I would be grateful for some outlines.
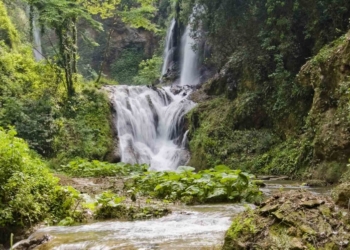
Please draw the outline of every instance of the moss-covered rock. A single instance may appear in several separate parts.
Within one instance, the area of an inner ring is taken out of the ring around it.
[[[101,220],[110,219],[117,219],[126,221],[141,220],[149,219],[158,218],[165,216],[171,213],[170,209],[162,207],[150,206],[146,206],[142,207],[138,206],[130,206],[122,204],[118,204],[118,205],[113,207],[111,206],[106,206],[102,207],[96,211],[95,215],[95,219]]]
[[[314,152],[314,159],[320,161],[333,161],[346,163],[349,157],[350,151],[350,128],[349,111],[348,106],[350,101],[348,91],[350,87],[350,32],[324,48],[315,57],[302,67],[297,79],[301,85],[307,86],[311,86],[314,90],[313,104],[307,118],[306,128],[308,133],[313,136]]]
[[[350,96],[347,92],[350,88],[350,32],[319,51],[318,55],[313,58],[304,65],[296,77],[292,76],[287,79],[282,79],[280,83],[274,81],[262,83],[252,80],[247,72],[236,73],[237,66],[232,60],[212,79],[203,85],[200,96],[205,98],[197,98],[201,103],[187,116],[190,125],[189,142],[192,158],[189,164],[198,168],[207,168],[219,164],[225,164],[235,168],[247,169],[257,173],[280,175],[288,175],[292,177],[305,176],[331,183],[339,182],[342,173],[346,171],[346,166],[350,153],[350,118],[349,110]]]
[[[288,191],[290,192],[276,194],[264,202],[255,210],[248,210],[238,215],[233,222],[225,237],[224,250],[251,249],[350,249],[349,243],[350,237],[350,233],[349,228],[345,222],[345,217],[338,210],[332,200],[328,197],[321,197],[305,191]]]
[[[349,208],[350,204],[350,183],[348,182],[346,183],[342,183],[336,187],[332,190],[332,196],[336,204],[340,206],[345,208]]]
[[[258,94],[251,94],[241,96],[233,101],[223,97],[215,98],[199,104],[188,116],[188,120],[190,125],[189,143],[192,158],[189,164],[199,169],[203,169],[217,165],[223,164],[244,169],[242,165],[250,166],[252,158],[257,155],[263,154],[272,148],[275,144],[280,142],[279,138],[274,132],[269,129],[260,129],[263,125],[265,115],[261,114],[258,108],[257,109],[259,98]]]

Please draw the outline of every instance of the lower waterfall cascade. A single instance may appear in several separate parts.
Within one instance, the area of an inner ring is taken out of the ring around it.
[[[184,129],[184,117],[191,109],[195,107],[195,103],[188,99],[189,94],[193,91],[190,87],[184,87],[176,86],[175,88],[167,87],[159,88],[143,86],[110,86],[106,87],[110,93],[116,112],[114,124],[118,133],[121,161],[126,163],[135,164],[149,164],[151,169],[159,171],[174,170],[181,165],[185,165],[189,159],[189,152],[185,149],[187,132]]]

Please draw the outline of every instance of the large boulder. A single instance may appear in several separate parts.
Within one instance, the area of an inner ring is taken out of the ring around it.
[[[348,183],[342,183],[333,189],[332,194],[333,199],[334,199],[336,204],[340,206],[348,209],[350,206],[350,183],[346,182]]]
[[[292,191],[276,194],[263,203],[255,210],[248,210],[238,215],[234,220],[232,225],[226,234],[223,250],[253,249],[292,249],[296,250],[300,249],[349,249],[350,234],[349,227],[345,221],[345,217],[337,208],[330,197],[324,197],[313,194],[309,192],[300,190],[301,191]]]

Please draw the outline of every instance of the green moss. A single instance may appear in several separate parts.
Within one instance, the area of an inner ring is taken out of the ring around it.
[[[334,41],[329,44],[328,44],[321,49],[316,56],[312,58],[311,63],[311,64],[316,65],[324,63],[332,57],[335,53],[335,51],[338,47],[343,45],[346,40],[346,35],[341,36],[341,37]]]
[[[203,169],[217,165],[224,164],[233,167],[245,169],[249,169],[251,161],[258,155],[265,153],[275,144],[280,142],[279,138],[269,129],[258,129],[254,127],[263,122],[264,116],[258,108],[256,102],[259,94],[249,94],[232,101],[222,97],[216,98],[208,102],[199,104],[188,116],[190,123],[190,149],[192,158],[189,164],[199,169]]]
[[[294,139],[290,139],[274,147],[269,151],[262,155],[257,157],[252,163],[252,166],[255,172],[267,174],[284,175],[294,176],[298,175],[309,166],[309,164],[312,159],[312,147],[309,141],[306,139],[300,141],[296,138]]]

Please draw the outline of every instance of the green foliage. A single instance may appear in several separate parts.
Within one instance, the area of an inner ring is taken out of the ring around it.
[[[33,12],[37,10],[39,23],[43,27],[44,27],[54,30],[57,37],[57,49],[54,49],[57,63],[64,72],[65,77],[64,81],[68,98],[72,97],[75,93],[75,89],[77,81],[77,62],[78,58],[77,49],[77,41],[78,37],[77,22],[81,19],[85,20],[88,24],[97,29],[102,29],[100,23],[94,20],[86,8],[83,8],[78,2],[67,0],[48,0],[44,2],[40,0],[27,0],[31,8],[31,15],[33,18]]]
[[[313,148],[309,140],[290,139],[274,147],[269,151],[256,158],[252,163],[252,166],[255,172],[258,172],[266,174],[281,175],[287,175],[293,177],[297,177],[301,175],[301,172],[306,170],[310,163],[313,157],[312,152]]]
[[[61,80],[61,75],[57,73],[57,66],[35,62],[30,48],[21,46],[16,50],[11,50],[4,45],[0,44],[0,116],[0,126],[6,127],[12,125],[16,127],[19,136],[27,140],[30,146],[42,155],[50,157],[58,156],[60,160],[67,160],[78,156],[93,159],[102,159],[111,148],[112,138],[110,123],[110,114],[109,101],[105,94],[86,84],[76,85],[77,95],[69,100],[65,100],[63,86],[59,84]]]
[[[113,78],[121,84],[124,84],[131,85],[134,83],[133,79],[138,73],[138,68],[143,58],[143,52],[136,48],[130,48],[124,50],[116,61],[112,64],[111,68],[112,70],[111,74]]]
[[[165,199],[175,201],[180,200],[188,204],[208,202],[238,202],[243,200],[248,201],[253,201],[259,197],[260,193],[258,189],[251,180],[252,176],[239,170],[232,170],[225,166],[218,166],[213,169],[206,170],[196,173],[192,167],[179,167],[176,172],[154,172],[152,171],[139,174],[134,174],[124,186],[132,196],[136,197],[138,194],[151,196],[160,199]]]
[[[343,0],[338,1],[332,0],[283,0],[279,1],[267,0],[238,1],[224,0],[194,0],[190,1],[181,1],[182,16],[187,18],[195,5],[202,6],[202,11],[196,11],[194,18],[194,27],[202,26],[207,31],[206,38],[213,47],[214,51],[214,58],[220,66],[227,61],[228,57],[238,51],[244,51],[245,56],[240,57],[253,73],[254,65],[257,74],[265,80],[279,68],[279,62],[275,61],[276,57],[280,57],[283,62],[283,68],[289,72],[295,74],[311,55],[315,55],[325,44],[335,39],[349,28],[350,2]]]
[[[189,147],[192,154],[190,164],[198,169],[209,168],[221,163],[241,169],[251,169],[251,163],[257,156],[270,150],[275,144],[281,141],[270,129],[259,129],[262,124],[267,124],[264,112],[259,104],[259,97],[254,94],[248,94],[241,96],[233,101],[221,97],[200,104],[192,111],[187,115],[190,122],[190,133],[189,135],[190,143]]]
[[[138,85],[149,85],[153,84],[157,82],[161,76],[161,71],[162,63],[163,61],[161,57],[154,55],[151,59],[145,60],[140,63],[138,75],[133,78],[133,81]]]
[[[0,41],[4,41],[9,47],[14,48],[19,41],[19,36],[17,31],[9,18],[5,5],[1,0],[0,3]]]
[[[134,165],[123,163],[111,164],[113,163],[101,162],[96,160],[90,161],[92,162],[82,159],[77,159],[70,162],[66,165],[62,165],[58,170],[67,174],[73,177],[95,177],[118,176],[126,176],[132,173],[141,173],[147,171],[148,166],[144,164],[140,165]]]
[[[66,102],[63,111],[62,109],[63,116],[55,120],[55,124],[57,127],[57,133],[54,138],[54,148],[57,153],[57,157],[59,161],[66,162],[76,157],[80,157],[88,159],[97,159],[102,160],[112,147],[112,137],[110,121],[110,112],[109,101],[104,93],[93,88],[88,88],[84,87],[81,93],[75,96]]]
[[[31,151],[26,143],[21,139],[15,137],[16,133],[13,129],[5,131],[1,128],[0,133],[0,227],[28,227],[47,218],[57,222],[57,219],[63,218],[69,215],[71,207],[75,202],[76,193],[71,189],[66,190],[58,185],[58,179],[51,174],[45,164]]]
[[[43,64],[35,62],[30,47],[19,46],[17,50],[10,50],[0,43],[0,107],[0,126],[5,127],[12,125],[16,126],[19,136],[27,140],[31,148],[35,149],[42,154],[48,156],[52,154],[52,138],[55,130],[54,121],[54,117],[57,116],[57,101],[63,91],[57,85],[59,81],[59,77],[56,73],[57,68],[53,65],[47,64]]]

